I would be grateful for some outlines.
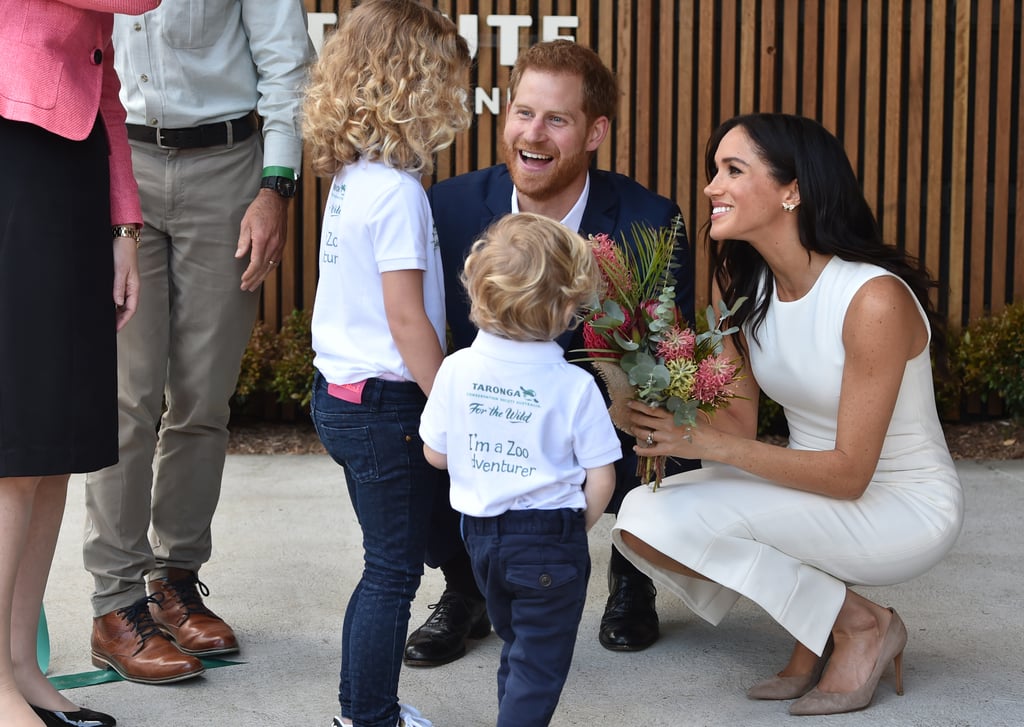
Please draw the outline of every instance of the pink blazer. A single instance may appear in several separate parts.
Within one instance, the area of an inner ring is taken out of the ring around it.
[[[99,113],[106,128],[110,146],[111,218],[113,224],[142,223],[142,217],[125,128],[125,113],[118,98],[119,84],[113,65],[113,48],[110,40],[113,22],[112,13],[140,14],[158,6],[161,0],[0,0],[0,50],[5,61],[0,68],[0,116],[12,120],[31,123],[71,140],[82,140],[89,134]]]

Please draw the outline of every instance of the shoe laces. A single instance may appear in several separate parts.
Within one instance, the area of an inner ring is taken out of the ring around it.
[[[209,588],[199,580],[195,574],[190,574],[189,576],[175,580],[166,579],[167,585],[186,612],[186,618],[194,614],[200,614],[207,615],[211,613],[204,603],[202,597],[209,596]],[[163,597],[161,593],[161,598],[157,603],[162,608]]]
[[[434,611],[427,621],[439,621],[447,619],[452,609],[458,606],[465,606],[463,599],[460,595],[446,591],[442,595],[437,603],[427,605],[428,609]]]
[[[433,727],[433,723],[429,720],[423,717],[420,711],[410,705],[399,703],[400,711],[398,727]]]
[[[651,598],[656,594],[656,590],[651,585],[647,588],[632,586],[624,586],[619,588],[610,595],[609,600],[609,606],[613,606],[617,608],[631,609],[636,603],[645,601]]]
[[[146,596],[123,608],[117,610],[118,614],[127,621],[143,643],[150,638],[161,633],[152,618],[149,608],[150,603],[160,604],[159,600],[151,596]]]

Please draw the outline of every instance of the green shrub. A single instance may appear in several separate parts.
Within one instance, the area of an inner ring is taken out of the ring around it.
[[[936,399],[941,413],[958,412],[963,394],[978,394],[984,402],[991,396],[1000,397],[1008,415],[1024,421],[1024,299],[1007,307],[1001,314],[979,318],[959,336],[949,335],[950,378],[936,383]],[[256,325],[243,357],[235,397],[236,402],[242,404],[259,392],[271,393],[280,403],[295,403],[305,408],[310,402],[313,376],[311,337],[311,312],[294,310],[277,332],[262,323]],[[759,408],[759,433],[784,435],[787,429],[778,403],[762,395]]]
[[[277,335],[276,359],[271,364],[271,379],[269,383],[269,390],[276,394],[280,402],[295,402],[304,407],[308,406],[311,398],[314,373],[313,362],[314,355],[311,343],[311,313],[295,310],[286,320]]]
[[[313,353],[311,345],[311,313],[295,309],[289,316],[278,331],[273,331],[264,323],[260,322],[255,326],[247,348],[243,355],[239,377],[235,392],[236,403],[243,405],[256,394],[262,392],[272,394],[279,403],[295,403],[306,409],[311,398],[313,375]]]
[[[1024,299],[1011,305],[999,314],[981,317],[970,325],[951,349],[951,361],[953,370],[961,382],[965,392],[979,395],[986,402],[989,396],[999,396],[1006,409],[1006,413],[1018,420],[1024,420]]]
[[[262,322],[258,322],[255,326],[243,355],[238,379],[234,396],[238,403],[244,404],[257,392],[265,390],[266,383],[271,377],[271,362],[275,359],[276,339],[276,334]]]
[[[782,406],[768,397],[763,392],[759,394],[758,419],[758,437],[771,436],[784,437],[788,436],[789,431]]]
[[[955,421],[959,419],[965,392],[963,383],[959,370],[958,361],[963,337],[948,331],[947,336],[947,360],[945,373],[940,375],[934,357],[932,361],[933,373],[933,381],[936,405],[940,418],[946,421]]]

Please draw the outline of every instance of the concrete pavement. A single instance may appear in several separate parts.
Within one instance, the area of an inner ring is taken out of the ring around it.
[[[964,531],[950,555],[928,574],[900,586],[862,590],[868,597],[898,609],[911,635],[904,657],[905,697],[895,695],[891,667],[883,679],[870,710],[821,718],[788,716],[786,702],[756,702],[745,699],[745,687],[781,668],[792,645],[789,636],[751,602],[743,600],[717,629],[699,620],[671,595],[658,598],[663,637],[644,653],[612,653],[598,646],[596,635],[605,598],[611,517],[606,516],[591,533],[593,573],[572,671],[552,725],[558,727],[593,725],[681,726],[726,725],[865,725],[1007,727],[1024,723],[1024,462],[959,462],[958,468],[966,490],[967,514]],[[336,693],[342,611],[361,570],[360,537],[339,469],[326,455],[228,456],[221,503],[214,525],[215,554],[200,576],[212,591],[206,603],[235,627],[242,643],[241,665],[208,670],[204,676],[174,685],[150,686],[119,682],[69,690],[68,696],[79,703],[114,714],[124,727],[176,726],[327,727],[338,710]],[[91,578],[82,568],[83,477],[73,479],[46,600],[52,648],[51,676],[93,671],[89,656]],[[495,676],[500,642],[494,634],[472,645],[465,659],[434,669],[403,669],[399,695],[440,727],[487,727],[496,718]],[[424,620],[442,588],[440,573],[428,570],[413,608],[412,628]]]

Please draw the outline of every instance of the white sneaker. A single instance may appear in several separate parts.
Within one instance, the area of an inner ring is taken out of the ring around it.
[[[422,714],[415,708],[409,705],[400,703],[400,715],[397,727],[433,727],[433,723],[422,716]]]
[[[346,725],[342,722],[340,717],[334,717],[332,721],[331,727],[351,727],[348,725]]]

